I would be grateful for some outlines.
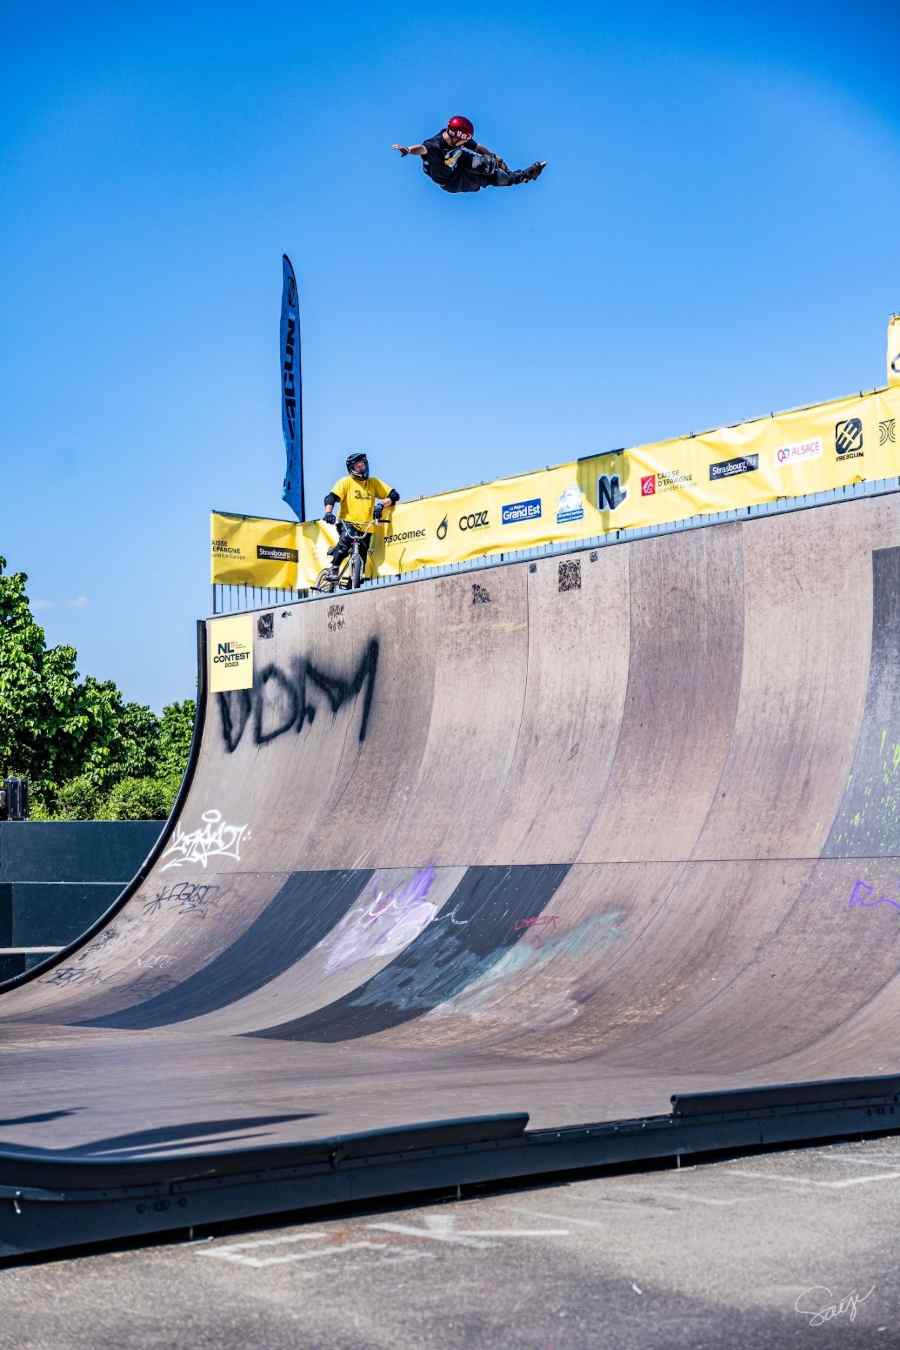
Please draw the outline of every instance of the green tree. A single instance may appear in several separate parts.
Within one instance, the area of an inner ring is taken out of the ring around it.
[[[0,774],[28,775],[39,793],[56,778],[61,781],[77,772],[77,758],[71,752],[87,728],[76,701],[76,651],[70,645],[47,649],[44,630],[33,618],[25,589],[27,577],[23,572],[5,576],[7,560],[0,556]]]
[[[76,690],[76,699],[85,735],[80,748],[81,771],[101,789],[107,789],[124,777],[136,778],[153,776],[160,766],[159,720],[148,707],[134,703],[125,703],[119,690],[113,681],[100,681],[89,675]]]
[[[153,778],[140,778],[126,777],[117,782],[109,794],[108,805],[109,818],[116,820],[153,820],[165,818],[169,814],[170,804],[165,788],[160,780]]]
[[[27,576],[23,573],[6,574],[7,561],[0,556],[0,775],[21,775],[31,778],[33,799],[38,807],[76,820],[113,809],[119,818],[145,818],[149,808],[158,816],[167,814],[186,766],[194,713],[193,699],[166,706],[160,719],[145,705],[126,702],[114,682],[89,676],[79,682],[76,649],[64,645],[47,649],[44,629],[33,618],[26,590]],[[112,800],[112,790],[125,779],[131,785]]]
[[[166,775],[176,771],[180,776],[186,767],[191,743],[195,713],[195,700],[187,699],[164,707],[160,721],[159,732],[159,756],[161,769]]]
[[[91,820],[105,817],[107,813],[105,798],[96,784],[87,775],[79,775],[64,783],[58,788],[55,794],[54,817],[58,819],[77,820]]]

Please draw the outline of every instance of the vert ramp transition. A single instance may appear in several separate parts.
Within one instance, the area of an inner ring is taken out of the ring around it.
[[[114,908],[83,940],[0,996],[5,1066],[0,1143],[0,1255],[346,1199],[606,1162],[898,1126],[900,883],[897,871],[900,764],[900,497],[889,495],[288,606],[258,626],[252,691],[202,696],[191,776],[158,851]]]

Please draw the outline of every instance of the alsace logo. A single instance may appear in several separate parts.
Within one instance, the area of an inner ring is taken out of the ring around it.
[[[298,563],[298,551],[290,548],[280,548],[261,545],[257,545],[257,560],[270,561],[287,562]]]
[[[523,522],[541,518],[542,512],[542,500],[540,498],[503,505],[501,509],[501,523],[504,525]]]
[[[251,657],[251,650],[248,646],[238,641],[230,641],[217,644],[217,651],[213,658],[213,664],[223,664],[228,668],[234,668]]]
[[[473,513],[460,517],[458,523],[460,531],[469,531],[482,528],[489,525],[488,510]]]
[[[896,419],[890,418],[879,422],[879,445],[883,446],[889,443],[896,444]]]
[[[693,475],[677,469],[663,470],[651,475],[641,476],[641,496],[651,496],[664,491],[670,491],[694,482]]]
[[[436,535],[437,539],[442,541],[446,538],[448,530],[448,519],[446,515],[437,528]]]
[[[385,545],[407,542],[416,539],[424,538],[427,532],[423,529],[418,529],[395,534],[387,535],[384,540]]]
[[[820,438],[814,438],[804,442],[787,445],[779,448],[775,453],[775,460],[780,467],[794,463],[820,458],[822,453],[822,442]]]
[[[626,499],[628,494],[627,489],[620,488],[620,480],[618,475],[600,475],[597,481],[597,504],[600,511],[606,510],[615,511]]]
[[[711,464],[709,468],[709,477],[712,482],[737,475],[757,471],[759,466],[759,457],[757,453]]]
[[[847,459],[862,457],[864,453],[863,445],[864,441],[863,425],[861,418],[852,418],[845,421],[838,422],[835,427],[835,447],[838,458]]]
[[[578,486],[573,484],[564,489],[559,499],[556,516],[557,524],[568,523],[582,520],[584,516],[584,509],[582,493]]]

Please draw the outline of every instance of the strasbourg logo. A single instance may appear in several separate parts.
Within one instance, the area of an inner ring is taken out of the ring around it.
[[[709,468],[709,475],[710,481],[717,481],[724,478],[729,478],[739,474],[754,472],[759,468],[759,454],[750,454],[711,464]]]

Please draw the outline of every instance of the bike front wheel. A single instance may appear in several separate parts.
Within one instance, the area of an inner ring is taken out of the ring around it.
[[[358,589],[361,584],[362,570],[363,566],[362,559],[358,552],[354,552],[351,569],[351,583],[353,589]]]

